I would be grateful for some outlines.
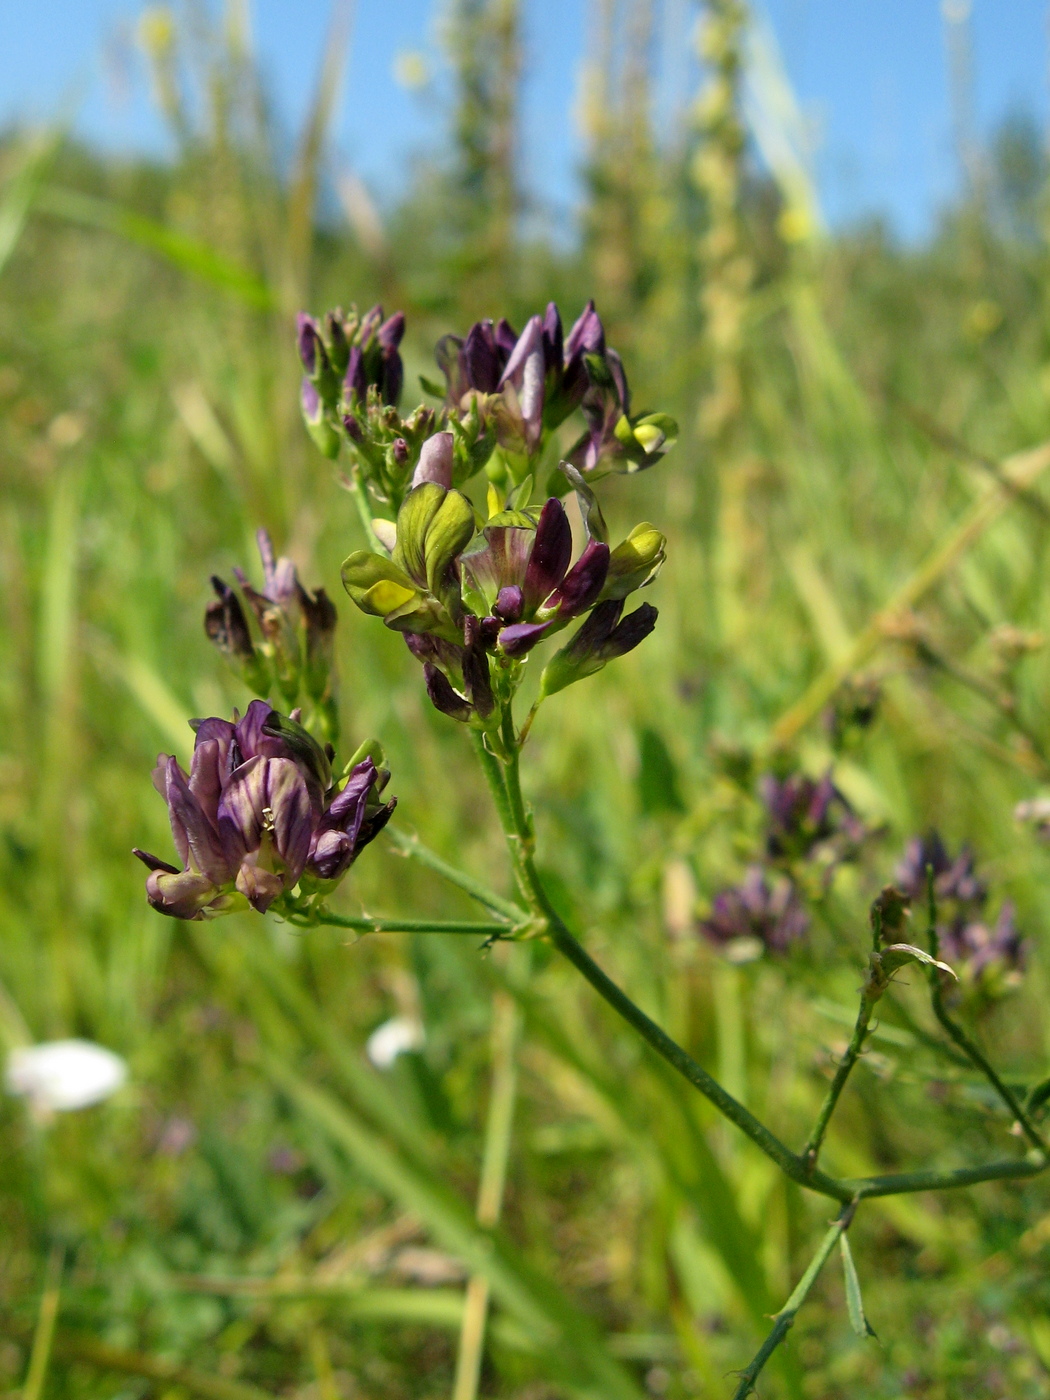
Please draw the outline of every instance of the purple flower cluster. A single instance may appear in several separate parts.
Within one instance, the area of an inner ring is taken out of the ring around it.
[[[799,772],[780,779],[769,773],[760,781],[760,796],[766,811],[766,852],[773,860],[808,860],[823,859],[826,863],[838,864],[856,854],[867,833],[865,825],[833,782],[829,771],[817,781]]]
[[[329,756],[295,718],[284,718],[263,701],[254,700],[242,719],[209,718],[195,723],[196,739],[189,775],[171,755],[159,755],[153,783],[167,803],[172,833],[182,869],[140,849],[134,852],[150,870],[146,888],[150,905],[164,914],[187,920],[223,915],[250,906],[262,913],[300,882],[310,890],[330,890],[389,819],[397,799],[382,804],[378,797],[388,777],[369,756],[354,766],[343,783],[333,781]]]
[[[910,840],[894,877],[899,888],[910,897],[914,909],[925,909],[928,897],[928,872],[932,872],[934,893],[938,914],[937,930],[940,956],[958,969],[966,982],[989,987],[998,982],[1013,983],[1024,969],[1027,947],[1016,927],[1014,905],[1005,900],[994,923],[988,924],[984,912],[988,897],[987,885],[977,876],[973,851],[965,845],[953,859],[936,830]]]
[[[714,898],[710,915],[700,923],[701,932],[715,945],[724,948],[742,939],[757,940],[768,951],[785,952],[805,934],[809,921],[794,883],[783,876],[771,883],[761,866],[752,865],[739,885],[722,890]]]

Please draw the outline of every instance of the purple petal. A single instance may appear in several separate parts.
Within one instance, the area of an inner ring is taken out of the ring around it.
[[[565,343],[564,354],[566,362],[579,353],[603,354],[605,350],[604,331],[602,323],[596,312],[594,301],[590,300],[571,329]]]
[[[348,400],[355,396],[360,403],[364,404],[366,400],[368,384],[363,354],[360,345],[354,345],[351,349],[346,372],[343,383],[344,395]]]
[[[454,438],[452,432],[441,432],[430,437],[423,443],[418,464],[412,478],[411,484],[413,488],[425,482],[434,482],[448,491],[452,486],[454,450]]]
[[[265,913],[269,907],[283,892],[285,887],[280,876],[256,864],[248,857],[241,865],[236,878],[236,888],[258,912]]]
[[[523,589],[515,584],[500,589],[495,606],[496,613],[507,623],[514,623],[521,619],[524,606],[524,598]]]
[[[504,364],[510,358],[519,339],[518,335],[505,318],[501,318],[495,328],[495,341]]]
[[[157,869],[152,872],[146,882],[147,897],[151,906],[160,913],[185,920],[196,920],[202,917],[201,911],[221,892],[206,876],[192,872],[168,872]]]
[[[468,720],[472,713],[472,708],[465,698],[458,694],[442,671],[430,663],[425,663],[424,668],[424,675],[429,697],[434,705],[439,711],[464,722]]]
[[[405,326],[405,315],[403,311],[398,311],[381,324],[377,332],[377,339],[381,347],[387,351],[395,351],[400,344],[404,334]]]
[[[500,354],[491,320],[476,322],[471,328],[463,344],[462,355],[463,370],[469,387],[485,394],[494,393],[498,386],[502,367],[506,357]]]
[[[306,313],[300,312],[297,316],[297,341],[300,358],[307,375],[314,375],[324,362],[324,351],[316,321]]]
[[[167,797],[171,827],[176,847],[185,867],[199,872],[218,884],[225,883],[230,877],[231,871],[219,832],[209,819],[190,787],[187,777],[175,759],[170,758],[167,767]]]
[[[524,607],[529,612],[534,611],[562,581],[568,568],[572,551],[572,533],[568,517],[559,499],[551,497],[546,502],[541,513],[523,584]]]
[[[144,863],[149,870],[175,874],[181,873],[178,868],[154,855],[139,848],[133,848],[132,853]]]
[[[310,379],[304,377],[301,382],[300,401],[303,414],[308,421],[315,424],[320,421],[322,414],[322,402],[319,394],[315,386]]]
[[[545,372],[550,373],[552,369],[562,370],[564,350],[562,324],[558,306],[553,301],[548,304],[543,323],[543,341]]]
[[[264,728],[274,708],[265,701],[256,699],[250,703],[244,717],[236,726],[236,740],[243,759],[247,760],[258,755],[269,757],[287,757],[287,750],[279,739],[264,732]]]
[[[552,621],[541,623],[520,623],[504,628],[500,634],[499,643],[500,649],[507,655],[515,658],[524,655],[543,638],[552,626]]]
[[[608,545],[592,539],[587,546],[580,558],[562,581],[560,585],[544,602],[544,612],[555,612],[561,619],[568,619],[578,615],[592,606],[601,592],[608,570],[610,551]]]

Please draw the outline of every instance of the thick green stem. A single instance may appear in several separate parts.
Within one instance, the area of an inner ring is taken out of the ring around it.
[[[865,991],[862,995],[856,1023],[848,1048],[837,1069],[820,1110],[818,1117],[802,1155],[802,1160],[811,1171],[816,1166],[821,1146],[829,1123],[846,1082],[863,1048],[875,1002]]]
[[[851,1199],[844,1207],[825,1235],[804,1274],[784,1306],[774,1317],[774,1326],[751,1362],[741,1374],[740,1382],[732,1400],[744,1400],[755,1392],[755,1382],[769,1358],[790,1331],[797,1313],[806,1299],[822,1269],[844,1232],[848,1229],[854,1215],[857,1202]]]
[[[1038,1175],[1047,1169],[1050,1164],[1045,1157],[1035,1161],[1030,1157],[1000,1160],[980,1166],[943,1170],[926,1170],[882,1176],[840,1180],[836,1184],[861,1199],[931,1190],[957,1189],[995,1180],[1016,1179]]]

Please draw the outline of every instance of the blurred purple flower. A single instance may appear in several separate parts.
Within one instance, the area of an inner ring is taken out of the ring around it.
[[[994,974],[1009,976],[1019,974],[1025,967],[1027,946],[1016,927],[1014,904],[1005,900],[994,924],[990,927],[984,922],[959,918],[939,930],[940,956],[974,982]]]
[[[934,893],[938,902],[949,900],[963,904],[982,905],[987,897],[987,886],[976,876],[974,853],[968,846],[963,846],[956,858],[951,858],[939,834],[934,830],[924,836],[912,838],[908,843],[903,858],[895,871],[895,882],[903,892],[909,895],[915,905],[925,907],[927,896],[927,868],[932,867],[934,878]]]
[[[182,869],[140,849],[133,852],[148,866],[147,897],[157,911],[183,919],[215,917],[250,905],[261,913],[302,879],[322,887],[340,878],[387,821],[396,803],[379,804],[380,776],[371,757],[356,765],[341,788],[334,784],[327,754],[295,719],[283,718],[264,701],[254,700],[241,720],[211,718],[196,722],[196,740],[189,776],[172,756],[160,754],[153,782],[167,803],[172,832]]]
[[[781,779],[769,773],[760,780],[760,797],[767,811],[766,850],[771,859],[810,859],[820,855],[830,856],[836,863],[850,858],[863,841],[867,833],[865,826],[843,795],[834,785],[829,772],[818,781],[798,772]]]
[[[809,921],[793,882],[784,878],[771,885],[760,866],[751,866],[739,885],[722,890],[714,898],[710,915],[700,923],[700,931],[715,945],[724,946],[740,939],[756,939],[771,952],[784,952],[805,934]]]

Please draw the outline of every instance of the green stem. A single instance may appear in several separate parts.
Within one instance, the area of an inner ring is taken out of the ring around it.
[[[351,468],[347,478],[349,492],[352,497],[369,545],[373,551],[386,557],[387,551],[373,529],[373,516],[366,492],[361,480],[360,470],[356,463]]]
[[[851,1199],[844,1207],[825,1235],[804,1274],[784,1306],[774,1317],[774,1326],[751,1362],[741,1374],[740,1383],[732,1400],[744,1400],[755,1391],[755,1382],[769,1358],[790,1331],[796,1316],[840,1238],[849,1227],[855,1212],[857,1202]]]
[[[323,926],[342,928],[364,933],[378,933],[461,934],[497,938],[507,935],[512,930],[506,922],[455,920],[446,921],[429,919],[356,917],[339,915],[322,909],[303,917],[289,916],[289,922],[299,927],[309,928]]]
[[[1046,1170],[1049,1163],[1045,1157],[1037,1162],[1027,1158],[1004,1159],[980,1166],[939,1171],[927,1170],[881,1176],[840,1180],[836,1184],[857,1197],[865,1199],[897,1194],[906,1194],[930,1190],[956,1189],[991,1181],[1035,1176]]]
[[[447,881],[463,890],[484,907],[513,924],[519,924],[528,920],[528,914],[520,906],[490,890],[473,876],[453,866],[421,843],[418,838],[389,825],[385,830],[385,835],[402,855],[415,860],[433,870]]]
[[[944,1007],[940,976],[936,967],[929,970],[932,1006],[937,1019],[954,1042],[973,1064],[987,1079],[1009,1110],[1032,1146],[1046,1158],[1050,1154],[1050,1149],[1042,1135],[1032,1122],[1016,1095],[1002,1080],[979,1048],[952,1018]]]
[[[59,1307],[64,1248],[56,1243],[50,1251],[32,1346],[28,1371],[22,1391],[22,1400],[40,1400],[46,1378],[51,1355],[56,1321]]]
[[[551,904],[537,872],[531,851],[531,837],[521,797],[516,746],[508,748],[511,757],[501,765],[479,742],[477,747],[494,797],[521,892],[529,907],[546,921],[548,938],[612,1007],[644,1038],[649,1045],[745,1134],[793,1180],[840,1201],[850,1200],[850,1193],[834,1179],[816,1170],[808,1170],[802,1161],[634,1003],[587,954]]]
[[[1004,1083],[978,1046],[952,1018],[944,1005],[941,975],[937,967],[930,967],[928,971],[932,1008],[940,1024],[959,1048],[985,1077],[1010,1111],[1030,1143],[1046,1160],[1050,1155],[1050,1148],[1011,1089]],[[939,938],[937,926],[937,908],[933,867],[927,865],[927,880],[928,926],[927,933],[930,950],[935,960],[939,955]]]
[[[848,1077],[861,1053],[875,1003],[865,991],[862,995],[856,1023],[851,1039],[845,1054],[838,1066],[802,1155],[802,1159],[809,1170],[815,1168],[826,1131]]]

